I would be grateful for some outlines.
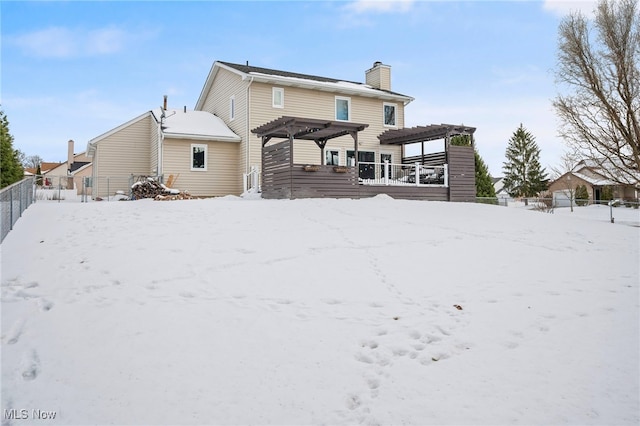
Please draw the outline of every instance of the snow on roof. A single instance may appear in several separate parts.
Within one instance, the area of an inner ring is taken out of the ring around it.
[[[162,127],[165,137],[169,137],[204,140],[213,140],[234,142],[238,142],[242,139],[237,135],[218,117],[206,111],[202,111],[167,109],[164,113],[164,118],[162,121]],[[152,112],[158,122],[161,122],[162,112],[161,108],[156,108]]]
[[[277,80],[282,83],[287,83],[293,86],[299,85],[304,86],[304,85],[311,86],[318,88],[324,88],[329,91],[345,91],[356,92],[364,96],[398,98],[402,98],[407,103],[414,99],[408,96],[381,90],[366,84],[344,81],[320,81],[315,79],[263,73],[252,71],[247,74],[254,76]]]
[[[600,176],[591,176],[583,173],[577,172],[572,172],[573,175],[587,182],[592,185],[599,186],[603,186],[618,185],[618,183],[604,177]]]

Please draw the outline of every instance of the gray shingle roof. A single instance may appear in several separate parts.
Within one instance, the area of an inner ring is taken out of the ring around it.
[[[219,63],[247,74],[253,73],[257,73],[285,77],[304,79],[327,83],[334,83],[345,82],[363,86],[367,86],[364,83],[319,76],[306,74],[297,73],[254,66],[237,64],[222,61],[218,61]],[[379,89],[375,89],[381,92],[395,95],[408,97],[409,96],[392,91]]]

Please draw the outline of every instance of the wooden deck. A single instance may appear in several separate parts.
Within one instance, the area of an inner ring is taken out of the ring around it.
[[[291,145],[288,141],[263,147],[262,158],[262,197],[269,199],[326,198],[363,198],[386,194],[393,198],[440,201],[475,201],[475,172],[473,147],[450,147],[449,156],[449,187],[422,185],[418,186],[408,185],[404,186],[394,185],[373,185],[359,183],[355,167],[319,165],[294,164],[291,159]]]

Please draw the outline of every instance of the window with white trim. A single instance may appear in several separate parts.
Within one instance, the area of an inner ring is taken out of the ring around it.
[[[273,87],[272,90],[272,106],[275,108],[284,108],[284,89],[282,88]]]
[[[229,114],[230,120],[234,120],[235,118],[235,96],[231,96],[230,99],[230,110]]]
[[[207,144],[191,144],[191,171],[207,171]]]
[[[350,121],[351,114],[351,98],[347,97],[343,97],[335,96],[335,114],[336,120],[341,121]]]
[[[331,165],[338,166],[340,162],[340,150],[338,149],[327,149],[325,152],[325,164],[327,165]]]
[[[383,120],[384,126],[391,127],[396,127],[396,118],[397,104],[387,103],[383,103]]]

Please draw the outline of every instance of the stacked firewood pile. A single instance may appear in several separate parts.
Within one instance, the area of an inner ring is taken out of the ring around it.
[[[132,186],[132,199],[139,199],[152,198],[156,200],[176,200],[191,199],[193,198],[188,192],[170,188],[153,178],[145,176],[140,176]]]

